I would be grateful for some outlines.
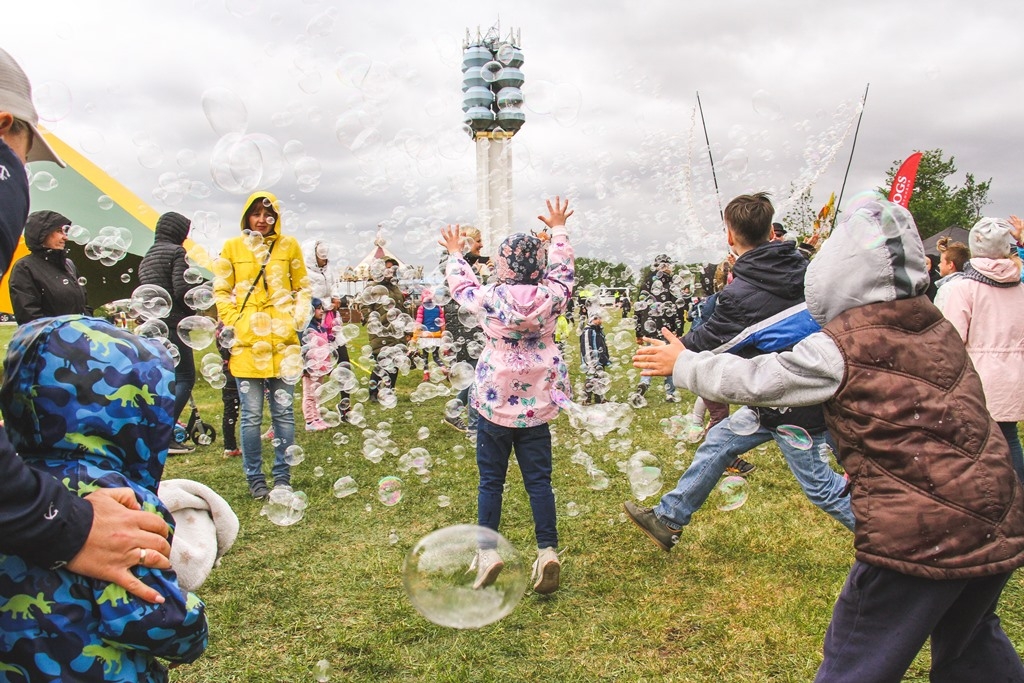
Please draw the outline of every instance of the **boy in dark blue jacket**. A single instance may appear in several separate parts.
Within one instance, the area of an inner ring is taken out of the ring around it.
[[[804,299],[804,276],[808,262],[790,241],[771,241],[774,208],[765,193],[735,197],[724,211],[729,246],[737,256],[733,271],[735,278],[718,293],[713,314],[682,338],[686,349],[735,354],[745,358],[788,349],[820,328],[807,311]],[[844,477],[832,469],[829,460],[834,451],[820,405],[781,410],[772,408],[743,408],[710,429],[674,490],[663,496],[656,508],[643,508],[628,500],[624,505],[628,515],[659,547],[668,552],[678,541],[680,531],[703,504],[729,465],[738,457],[760,444],[775,440],[806,496],[817,506],[852,531],[854,523]]]

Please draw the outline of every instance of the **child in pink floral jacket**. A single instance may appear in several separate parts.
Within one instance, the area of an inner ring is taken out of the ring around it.
[[[553,336],[558,316],[564,312],[574,286],[574,256],[564,223],[572,213],[566,200],[547,201],[548,217],[538,217],[550,228],[550,241],[518,232],[505,239],[495,256],[495,282],[483,287],[461,253],[459,226],[448,226],[442,230],[440,244],[450,252],[445,274],[452,295],[464,309],[479,315],[486,342],[476,367],[476,379],[469,399],[480,414],[476,448],[480,481],[478,491],[478,524],[497,531],[501,515],[502,495],[510,455],[514,448],[531,504],[539,555],[534,567],[534,591],[548,594],[558,589],[560,571],[554,495],[551,484],[552,461],[550,432],[547,423],[559,414],[551,395],[554,389],[569,395],[568,369]],[[476,560],[477,588],[494,583],[503,565],[493,548],[482,548]]]

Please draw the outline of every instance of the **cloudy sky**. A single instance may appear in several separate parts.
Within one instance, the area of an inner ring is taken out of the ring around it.
[[[367,253],[379,228],[396,254],[414,263],[436,262],[436,229],[443,223],[475,221],[475,155],[461,127],[461,47],[467,29],[485,31],[500,20],[502,35],[517,29],[525,57],[526,124],[513,141],[516,228],[535,229],[545,196],[571,196],[578,254],[641,265],[662,250],[690,262],[724,255],[718,201],[696,102],[699,91],[722,203],[742,192],[770,190],[782,216],[793,206],[792,191],[810,187],[816,207],[841,187],[866,86],[870,84],[844,197],[881,184],[889,165],[916,150],[940,148],[964,171],[992,181],[990,216],[1024,212],[1022,81],[1024,9],[1012,3],[978,2],[716,2],[452,1],[204,0],[167,2],[46,0],[11,5],[0,27],[0,45],[14,55],[32,78],[43,123],[159,211],[176,210],[194,218],[196,238],[214,251],[237,230],[242,204],[251,189],[271,189],[287,207],[284,230],[303,238],[328,237],[339,262],[355,263]],[[257,176],[229,172],[259,149]]]

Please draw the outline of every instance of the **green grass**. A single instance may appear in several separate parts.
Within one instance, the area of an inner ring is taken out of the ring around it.
[[[628,449],[612,452],[609,439],[592,440],[571,428],[564,414],[553,423],[555,472],[563,566],[561,590],[547,598],[528,593],[509,617],[476,631],[460,631],[433,625],[415,611],[403,591],[401,569],[405,553],[426,533],[448,525],[475,522],[477,475],[471,447],[461,460],[452,451],[466,439],[440,422],[444,397],[414,405],[408,398],[420,375],[415,371],[399,379],[399,404],[392,411],[368,406],[369,425],[388,420],[400,453],[424,445],[436,460],[429,483],[406,475],[403,501],[389,509],[375,500],[376,481],[396,473],[396,456],[374,465],[361,456],[362,431],[350,426],[322,433],[297,433],[307,459],[293,470],[293,485],[310,496],[306,518],[292,527],[276,527],[259,514],[261,505],[249,498],[239,459],[224,460],[221,442],[169,460],[164,476],[192,478],[210,485],[232,504],[242,524],[239,539],[199,592],[207,605],[211,633],[209,650],[198,662],[172,670],[172,682],[312,681],[315,662],[326,658],[333,667],[332,681],[807,681],[813,679],[832,606],[853,558],[852,536],[804,498],[774,444],[747,456],[758,468],[749,478],[750,498],[738,511],[720,512],[710,504],[696,516],[671,554],[659,551],[621,513],[621,503],[630,497],[628,482],[615,465],[637,450],[649,450],[660,457],[669,488],[693,453],[681,454],[659,428],[659,420],[690,405],[664,403],[659,381],[648,393],[650,406],[637,412],[627,434],[610,438],[633,440]],[[516,467],[511,468],[501,532],[532,561],[534,543],[529,505]],[[1013,577],[1003,596],[1001,617],[1013,643],[1024,646],[1024,593],[1020,577]],[[579,446],[612,478],[606,491],[589,490],[584,468],[569,459]],[[221,397],[200,378],[195,394],[203,417],[220,429]],[[620,352],[611,397],[624,400],[637,377]],[[335,478],[353,475],[361,490],[344,500],[331,495]],[[906,680],[927,681],[928,653],[915,660]],[[331,436],[339,430],[351,436],[348,446],[334,447]],[[582,509],[578,517],[563,514],[570,500]],[[429,440],[417,440],[418,427],[430,428]],[[440,494],[451,496],[450,507],[437,507]],[[397,546],[387,543],[392,528],[400,535]]]

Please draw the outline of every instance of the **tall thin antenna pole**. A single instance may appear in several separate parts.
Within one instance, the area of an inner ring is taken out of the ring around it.
[[[706,142],[716,193],[720,211],[720,218],[724,223],[724,213],[721,202],[721,197],[717,181],[709,139],[698,90],[696,95],[698,107],[700,114]]]
[[[866,100],[870,84],[869,82],[866,86],[862,101],[861,111],[859,115],[855,132],[851,147],[851,151],[838,200],[835,205],[837,209],[833,212],[832,229],[836,224],[840,207],[848,176],[852,163],[856,143],[862,118],[866,104]]]

